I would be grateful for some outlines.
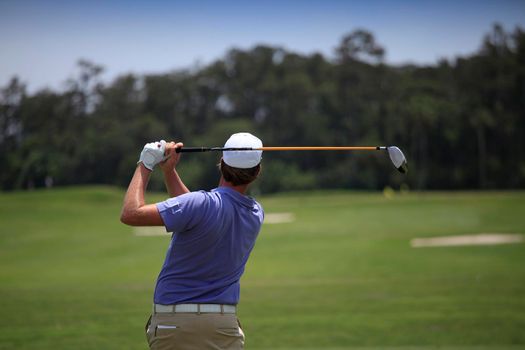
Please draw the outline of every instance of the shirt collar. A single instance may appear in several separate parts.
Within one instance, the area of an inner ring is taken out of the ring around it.
[[[254,199],[248,196],[242,194],[230,188],[224,186],[220,186],[220,187],[213,189],[212,192],[218,192],[226,194],[232,197],[237,201],[238,201],[247,206],[252,207],[253,205]]]

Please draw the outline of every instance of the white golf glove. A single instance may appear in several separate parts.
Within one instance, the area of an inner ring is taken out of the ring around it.
[[[147,143],[144,147],[140,155],[138,163],[142,162],[144,166],[148,169],[153,171],[154,166],[166,159],[164,155],[166,142],[162,140],[158,142]]]

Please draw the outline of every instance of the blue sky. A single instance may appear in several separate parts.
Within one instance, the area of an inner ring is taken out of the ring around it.
[[[525,29],[525,0],[477,1],[374,1],[273,1],[137,1],[56,1],[0,0],[0,86],[4,86],[12,76],[17,75],[26,83],[31,91],[47,86],[60,90],[67,78],[74,76],[77,59],[84,58],[105,66],[104,78],[108,81],[123,73],[159,73],[190,67],[196,63],[205,64],[222,57],[230,47],[246,49],[260,43],[283,47],[301,53],[320,52],[329,58],[344,34],[361,27],[372,31],[380,44],[386,48],[386,62],[394,64],[408,63],[433,64],[441,57],[451,58],[474,52],[494,22],[500,22],[508,31],[518,25]]]

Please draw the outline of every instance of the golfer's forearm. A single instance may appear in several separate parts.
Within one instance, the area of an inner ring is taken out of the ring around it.
[[[138,165],[132,179],[128,187],[124,200],[121,216],[121,221],[128,224],[133,224],[133,220],[137,217],[137,211],[145,205],[145,192],[150,176],[150,171],[141,164]]]
[[[170,197],[175,197],[190,192],[181,179],[175,169],[164,170],[164,177],[166,188]]]

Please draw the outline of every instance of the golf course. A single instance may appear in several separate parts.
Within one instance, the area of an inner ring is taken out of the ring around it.
[[[519,240],[525,233],[525,192],[384,192],[325,191],[288,193],[257,197],[265,209],[266,220],[241,282],[241,300],[238,313],[246,336],[246,349],[516,349],[525,347],[525,242]],[[155,281],[171,237],[157,229],[135,229],[120,223],[119,218],[124,191],[117,187],[89,186],[19,192],[0,192],[0,349],[146,349],[144,326],[150,313]],[[516,242],[504,243],[427,247],[411,247],[411,240],[418,238],[475,235],[512,234]],[[165,193],[147,194],[147,201],[151,203],[165,199]]]

